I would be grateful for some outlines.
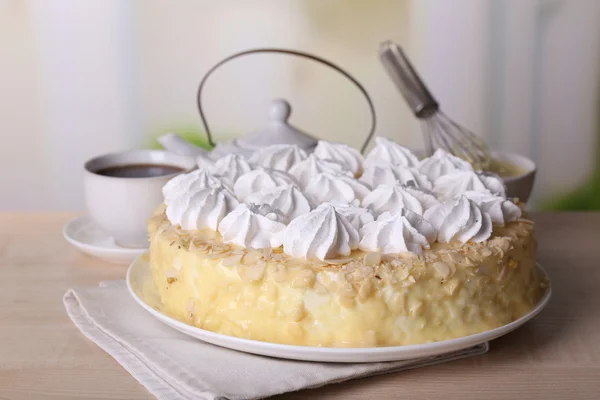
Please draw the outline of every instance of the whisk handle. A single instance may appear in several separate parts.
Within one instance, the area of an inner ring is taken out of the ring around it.
[[[435,113],[439,109],[439,105],[427,88],[413,67],[400,46],[390,41],[385,41],[380,45],[379,56],[384,68],[403,96],[417,118],[426,118]]]

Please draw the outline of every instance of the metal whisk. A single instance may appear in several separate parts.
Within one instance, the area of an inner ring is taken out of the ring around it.
[[[484,141],[465,128],[459,125],[440,111],[438,102],[434,98],[412,66],[402,49],[396,44],[389,40],[381,44],[379,54],[382,63],[387,72],[398,88],[415,115],[421,122],[426,145],[426,150],[429,156],[438,148],[442,148],[454,155],[470,162],[476,170],[486,170],[490,165],[491,158],[488,148]]]

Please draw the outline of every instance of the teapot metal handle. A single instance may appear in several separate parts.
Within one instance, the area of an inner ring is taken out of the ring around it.
[[[374,134],[376,127],[376,115],[373,103],[365,88],[353,77],[347,72],[340,67],[331,62],[317,56],[302,52],[293,50],[274,48],[261,48],[248,50],[233,54],[222,60],[212,67],[204,76],[199,85],[197,95],[197,101],[200,117],[203,125],[210,145],[214,147],[215,145],[203,110],[201,97],[204,86],[208,78],[216,69],[229,61],[242,56],[258,53],[275,53],[291,55],[312,60],[330,67],[344,76],[356,86],[365,98],[371,114],[371,125],[370,130],[364,143],[361,148],[361,153],[364,153]]]

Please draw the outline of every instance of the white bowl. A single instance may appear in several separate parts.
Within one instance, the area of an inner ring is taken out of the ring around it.
[[[515,153],[503,152],[492,152],[493,158],[499,161],[514,165],[523,171],[520,175],[511,177],[502,178],[505,184],[508,197],[515,197],[524,202],[527,202],[531,194],[535,180],[536,170],[536,165],[532,160],[524,156]]]
[[[532,160],[520,154],[500,151],[492,151],[491,154],[494,159],[498,161],[508,163],[516,166],[523,171],[521,175],[505,178],[501,178],[505,184],[507,197],[516,198],[523,202],[527,202],[531,194],[535,180],[536,170],[536,165]],[[422,159],[425,152],[419,149],[420,150],[413,150],[414,154],[420,159]]]

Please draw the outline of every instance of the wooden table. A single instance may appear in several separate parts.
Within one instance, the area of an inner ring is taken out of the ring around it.
[[[492,342],[490,351],[487,355],[428,368],[360,380],[292,394],[281,398],[335,398],[478,399],[571,399],[600,399],[600,213],[536,214],[539,262],[548,270],[552,281],[554,294],[546,310],[533,321],[509,335]],[[0,399],[69,399],[92,398],[117,399],[148,399],[153,397],[109,356],[93,343],[80,334],[68,318],[62,304],[62,296],[70,286],[96,285],[99,281],[124,278],[126,266],[108,264],[81,254],[62,239],[61,228],[74,215],[68,214],[0,214]]]

